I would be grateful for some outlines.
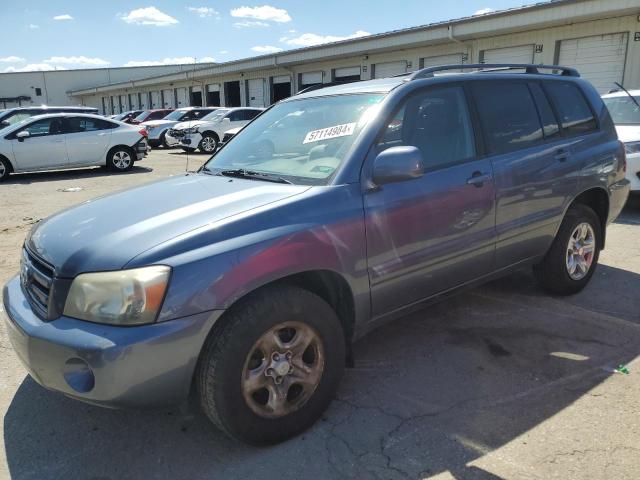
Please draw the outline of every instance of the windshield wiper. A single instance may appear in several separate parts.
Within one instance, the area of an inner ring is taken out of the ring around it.
[[[222,170],[217,174],[230,177],[253,179],[268,181],[276,183],[288,184],[292,184],[294,183],[282,177],[276,176],[263,172],[259,172],[250,170],[242,169],[234,169],[230,170]]]
[[[640,104],[633,95],[629,94],[631,93],[619,83],[618,82],[614,82],[615,86],[616,85],[624,91],[631,99],[636,105],[639,109],[640,108]]]

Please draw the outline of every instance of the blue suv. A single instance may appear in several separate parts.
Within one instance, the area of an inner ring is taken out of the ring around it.
[[[197,173],[173,177],[84,203],[38,223],[25,240],[20,273],[3,288],[12,346],[35,380],[46,387],[93,404],[122,407],[180,403],[193,393],[212,422],[231,436],[255,445],[287,439],[313,424],[336,393],[353,342],[373,328],[427,302],[526,267],[532,267],[542,287],[553,294],[573,294],[583,289],[593,275],[609,224],[621,212],[630,188],[625,176],[625,153],[607,109],[594,88],[569,67],[524,65],[470,65],[471,73],[447,74],[459,66],[432,67],[405,76],[332,86],[301,93],[266,110],[215,153]]]

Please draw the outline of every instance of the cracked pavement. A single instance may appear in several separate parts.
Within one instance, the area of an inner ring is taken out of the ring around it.
[[[143,411],[114,411],[83,404],[37,386],[25,373],[7,342],[3,322],[0,326],[0,407],[2,414],[0,444],[0,478],[33,479],[119,479],[132,478],[249,479],[253,478],[386,479],[637,479],[640,466],[640,248],[640,197],[634,197],[608,234],[607,245],[591,284],[582,293],[568,298],[550,297],[538,290],[529,272],[518,273],[411,314],[370,334],[355,345],[355,368],[347,369],[337,397],[315,427],[289,442],[266,448],[253,448],[231,441],[216,431],[196,408]],[[97,169],[18,176],[0,186],[0,283],[18,271],[20,245],[32,223],[70,205],[119,189],[184,171],[185,154],[171,151],[155,151],[130,174],[112,175]],[[190,155],[190,168],[197,168],[207,157]],[[629,375],[614,372],[620,363],[629,366]],[[74,193],[59,191],[77,185],[83,189]]]

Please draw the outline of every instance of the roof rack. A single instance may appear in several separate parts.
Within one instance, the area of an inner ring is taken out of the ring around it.
[[[546,70],[561,71],[560,75],[566,76],[577,77],[581,76],[575,68],[556,65],[528,64],[455,64],[453,65],[443,65],[424,68],[415,72],[408,77],[409,80],[424,78],[433,78],[435,73],[452,70],[476,70],[480,72],[491,72],[513,70],[525,70],[525,74],[539,74],[541,70]]]

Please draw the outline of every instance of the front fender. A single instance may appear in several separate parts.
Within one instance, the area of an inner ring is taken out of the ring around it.
[[[274,206],[269,205],[229,219],[223,225],[219,223],[198,229],[152,249],[130,262],[129,267],[155,263],[167,264],[173,267],[171,284],[159,318],[162,321],[216,309],[226,309],[251,291],[288,276],[309,271],[332,271],[343,277],[353,292],[357,321],[368,318],[370,301],[362,202],[358,184],[332,187],[316,187],[288,202]]]

